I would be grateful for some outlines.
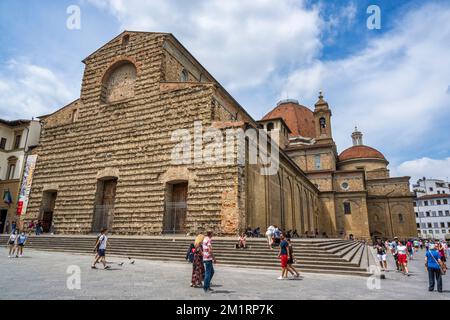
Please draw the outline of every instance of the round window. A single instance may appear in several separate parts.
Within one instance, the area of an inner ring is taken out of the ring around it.
[[[343,182],[341,185],[341,187],[345,190],[347,190],[349,188],[349,184],[347,182]]]

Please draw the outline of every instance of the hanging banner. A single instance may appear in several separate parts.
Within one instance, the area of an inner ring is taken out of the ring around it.
[[[23,178],[20,190],[17,208],[17,215],[24,215],[26,212],[30,194],[33,176],[36,164],[37,159],[37,155],[31,155],[27,157],[26,164],[24,170]]]

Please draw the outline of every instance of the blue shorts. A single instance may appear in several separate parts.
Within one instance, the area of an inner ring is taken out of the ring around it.
[[[105,257],[105,254],[106,250],[104,249],[99,249],[98,252],[99,257]]]

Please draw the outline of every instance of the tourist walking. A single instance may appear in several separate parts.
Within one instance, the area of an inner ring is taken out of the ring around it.
[[[282,232],[279,228],[278,226],[274,226],[273,239],[272,244],[276,246],[279,246],[281,241],[281,236]]]
[[[267,228],[266,235],[268,241],[268,245],[269,249],[272,249],[273,235],[274,235],[275,227],[272,225]]]
[[[205,270],[203,262],[203,249],[202,247],[204,238],[205,238],[203,234],[199,234],[196,238],[194,242],[193,255],[193,262],[192,260],[193,265],[191,281],[191,287],[200,288],[202,287],[202,282],[204,278],[205,274]]]
[[[408,251],[405,243],[403,242],[398,241],[397,247],[398,263],[400,267],[402,272],[406,275],[409,276],[409,273],[407,265],[408,261]]]
[[[412,240],[408,240],[406,244],[408,253],[409,253],[409,259],[412,260],[413,260],[413,255],[414,253]]]
[[[419,249],[419,242],[416,238],[413,242],[414,249],[415,253],[417,253]]]
[[[386,248],[382,241],[379,238],[375,246],[375,248],[377,251],[377,258],[378,258],[382,271],[387,270],[386,250]]]
[[[287,268],[290,273],[295,277],[293,278],[299,278],[300,276],[299,272],[295,269],[294,264],[296,262],[295,260],[293,246],[290,238],[285,239],[288,243],[288,257]]]
[[[429,285],[428,290],[430,291],[434,291],[435,283],[437,284],[437,288],[438,292],[442,292],[442,263],[439,254],[435,245],[434,244],[430,244],[429,248],[426,252],[425,257],[425,266],[428,272]]]
[[[283,280],[288,279],[288,258],[289,260],[288,252],[288,248],[289,244],[286,240],[284,234],[281,234],[280,239],[279,251],[278,258],[280,259],[282,272],[280,277],[278,277],[278,280]]]
[[[213,251],[212,246],[212,239],[213,233],[212,231],[208,231],[206,237],[204,238],[202,247],[203,251],[203,260],[205,271],[204,282],[204,286],[203,286],[205,293],[209,291],[213,291],[210,287],[211,281],[215,273],[213,264],[217,262],[216,261]]]
[[[23,255],[23,249],[25,245],[27,238],[26,233],[22,231],[20,235],[18,236],[17,241],[16,253],[16,257],[22,257]]]
[[[8,240],[7,244],[9,247],[9,253],[8,257],[10,258],[14,257],[15,252],[16,250],[16,246],[18,235],[16,230],[13,232],[12,232]]]
[[[401,267],[398,260],[398,253],[397,249],[398,243],[398,239],[396,236],[393,241],[392,241],[390,245],[391,251],[393,255],[395,261],[397,272],[401,271]]]
[[[106,265],[106,250],[108,242],[108,236],[107,238],[108,229],[105,228],[101,230],[101,234],[97,241],[95,246],[94,251],[98,251],[94,259],[94,261],[91,267],[93,269],[97,269],[96,264],[100,262],[104,265],[104,269],[109,269],[110,267]]]

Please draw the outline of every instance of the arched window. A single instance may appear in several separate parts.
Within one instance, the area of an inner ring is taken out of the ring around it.
[[[109,103],[129,99],[134,96],[134,88],[137,74],[135,65],[128,61],[121,61],[112,66],[107,72],[104,77],[102,84],[102,102]]]
[[[404,219],[403,214],[399,214],[398,216],[399,220],[399,223],[403,223],[404,221]]]
[[[126,47],[129,43],[130,37],[130,35],[124,35],[122,39],[122,47]]]
[[[326,119],[323,117],[322,116],[319,120],[320,126],[322,128],[326,128]]]
[[[183,69],[180,75],[180,81],[183,82],[187,82],[189,79],[189,74],[187,70],[185,69]]]

